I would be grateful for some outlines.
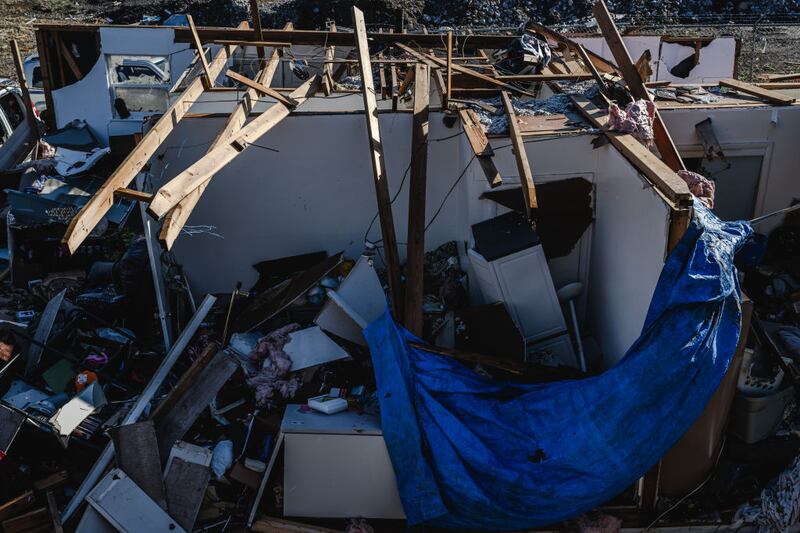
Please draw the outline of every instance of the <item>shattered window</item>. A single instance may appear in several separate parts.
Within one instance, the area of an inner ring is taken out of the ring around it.
[[[168,106],[168,91],[171,85],[168,56],[143,56],[109,55],[107,59],[108,74],[113,93],[113,107],[116,118],[128,119],[133,114],[147,114],[164,112]]]
[[[8,122],[13,131],[15,129],[24,121],[24,111],[19,102],[12,93],[9,93],[0,98],[0,107]]]

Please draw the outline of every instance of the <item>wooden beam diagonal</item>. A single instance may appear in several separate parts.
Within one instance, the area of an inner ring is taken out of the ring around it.
[[[148,210],[153,216],[159,219],[163,217],[182,200],[191,194],[196,189],[209,181],[242,151],[252,144],[290,114],[290,110],[284,105],[275,104],[255,118],[235,135],[208,152],[206,155],[163,186],[156,192]],[[289,95],[298,102],[298,107],[319,90],[322,78],[316,74]]]
[[[115,191],[128,187],[134,178],[138,174],[185,115],[190,104],[204,92],[204,77],[196,77],[171,105],[151,129],[147,133],[126,158],[71,221],[62,240],[72,254],[75,251],[101,220],[113,205]],[[216,77],[227,64],[229,56],[228,48],[222,48],[208,66],[208,70],[212,78]],[[199,52],[202,57],[202,48]]]
[[[208,182],[195,189],[183,199],[167,214],[159,235],[159,240],[166,249],[170,249],[179,235],[205,190]],[[259,92],[249,87],[244,96],[233,111],[209,148],[209,152],[220,146],[238,132],[242,128],[259,97]],[[271,84],[280,63],[280,54],[279,50],[274,50],[267,62],[255,77],[256,81],[262,85],[267,87]],[[292,23],[288,23],[284,28],[289,29],[293,27]]]

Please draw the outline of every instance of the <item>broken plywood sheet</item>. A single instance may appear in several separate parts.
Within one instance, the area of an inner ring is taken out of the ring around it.
[[[210,466],[185,460],[180,457],[173,457],[170,462],[169,468],[166,472],[164,481],[166,488],[167,507],[170,514],[178,522],[180,526],[189,531],[192,529],[203,500],[211,475]]]
[[[186,531],[174,520],[154,501],[121,470],[115,468],[107,474],[87,496],[86,500],[99,514],[119,531],[132,533],[145,532],[167,532],[178,533]]]
[[[284,350],[293,362],[290,371],[296,371],[321,364],[342,359],[349,357],[348,353],[326,335],[317,325],[306,329],[293,332],[289,334],[289,342],[285,345]]]
[[[362,345],[367,345],[361,332],[365,326],[383,314],[387,306],[386,297],[382,286],[369,257],[361,256],[347,277],[336,291],[328,290],[329,298],[314,322],[322,329],[340,337]]]
[[[114,446],[117,465],[151,498],[163,508],[167,509],[161,472],[161,464],[158,449],[157,438],[153,421],[148,419],[147,421],[124,425],[112,428],[110,432]]]

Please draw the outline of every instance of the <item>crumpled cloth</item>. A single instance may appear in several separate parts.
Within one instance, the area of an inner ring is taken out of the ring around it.
[[[374,533],[374,529],[365,519],[361,518],[350,518],[346,526],[345,533]]]
[[[715,187],[715,183],[700,174],[691,171],[681,170],[676,173],[687,183],[691,193],[699,199],[704,205],[710,209],[714,208]]]
[[[800,522],[800,458],[797,458],[777,479],[772,485],[764,489],[760,496],[760,505],[745,504],[737,511],[734,521],[753,524],[757,524],[759,533],[781,533],[789,530]]]
[[[261,367],[268,357],[269,364],[261,369],[253,376],[247,380],[247,384],[255,390],[256,402],[259,407],[265,407],[270,399],[277,393],[285,399],[293,398],[300,386],[300,380],[296,377],[287,377],[292,364],[291,359],[283,349],[289,340],[289,334],[300,329],[298,324],[292,323],[271,332],[259,340],[252,352],[248,356],[251,361]]]
[[[653,146],[654,136],[653,124],[656,108],[653,102],[646,100],[638,100],[628,104],[624,111],[618,106],[612,103],[609,108],[609,117],[608,126],[609,130],[624,133],[629,133],[647,147]]]

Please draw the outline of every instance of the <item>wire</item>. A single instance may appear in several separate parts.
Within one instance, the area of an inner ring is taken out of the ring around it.
[[[726,438],[723,434],[723,441],[721,445],[715,461],[714,466],[711,471],[703,481],[669,508],[662,513],[645,528],[641,533],[645,533],[650,530],[661,520],[668,514],[678,507],[687,499],[693,495],[706,485],[707,482],[711,480],[721,457],[726,443]]]

